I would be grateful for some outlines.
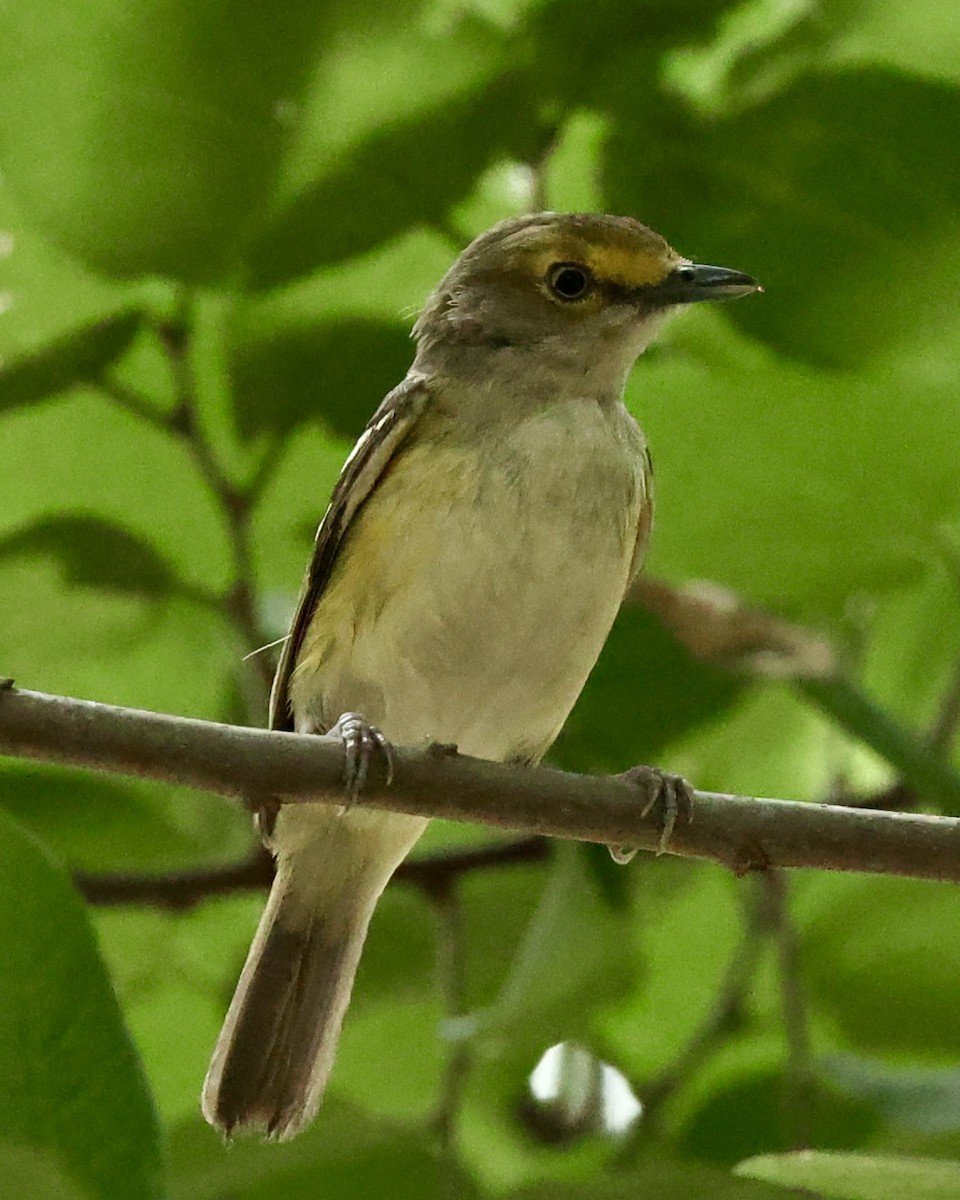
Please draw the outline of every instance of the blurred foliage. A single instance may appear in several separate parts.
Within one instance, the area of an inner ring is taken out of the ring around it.
[[[960,659],[960,312],[953,300],[960,249],[960,17],[944,0],[744,0],[305,0],[142,0],[19,0],[0,11],[0,672],[35,688],[217,719],[263,720],[263,677],[241,655],[283,632],[316,523],[353,437],[409,361],[411,316],[461,245],[494,220],[537,206],[636,213],[689,255],[756,273],[767,296],[725,310],[688,312],[634,371],[627,400],[647,428],[657,465],[658,521],[648,570],[675,585],[705,578],[831,639],[843,668],[846,705],[697,661],[646,612],[626,609],[552,759],[578,771],[616,771],[651,758],[710,788],[809,800],[886,788],[893,733],[950,762]],[[410,887],[391,887],[373,924],[329,1097],[314,1127],[292,1145],[223,1147],[195,1114],[205,1063],[259,909],[259,896],[226,896],[180,914],[137,908],[84,912],[53,860],[88,871],[172,869],[241,860],[252,842],[245,816],[206,796],[8,762],[0,764],[0,1097],[0,1195],[261,1200],[306,1196],[739,1197],[954,1197],[960,1194],[960,1045],[956,1022],[960,906],[951,888],[894,879],[799,876],[777,912],[757,885],[693,863],[637,862],[626,872],[583,848],[469,873],[456,886],[463,994],[454,998],[435,985],[436,930],[450,912]],[[623,1074],[646,1109],[629,1129],[612,1130],[569,1078],[544,1103],[579,1115],[564,1137],[531,1117],[528,1076],[555,1042],[575,1042]],[[494,836],[436,822],[420,853],[451,854]]]

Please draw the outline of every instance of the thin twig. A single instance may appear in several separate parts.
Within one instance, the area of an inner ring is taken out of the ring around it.
[[[960,720],[960,658],[954,667],[926,741],[926,745],[932,758],[946,763],[948,769],[952,747]],[[844,801],[853,805],[893,811],[914,811],[921,805],[921,797],[915,788],[902,780],[897,780],[881,791],[860,797],[853,797]],[[960,810],[960,806],[955,806],[955,810]]]
[[[176,319],[159,325],[158,331],[170,364],[176,400],[175,408],[169,419],[169,429],[178,435],[188,450],[219,508],[226,528],[231,554],[231,580],[224,603],[225,609],[238,634],[244,654],[270,641],[260,622],[257,611],[255,583],[256,573],[253,558],[250,525],[254,493],[235,484],[222,467],[204,428],[190,360],[191,312],[189,297],[183,296]],[[272,669],[268,659],[258,655],[252,661],[257,687],[247,698],[248,718],[251,723],[262,723],[272,680]]]
[[[257,847],[246,859],[227,865],[161,873],[98,873],[76,872],[73,878],[75,887],[90,904],[106,907],[129,905],[140,905],[180,912],[188,910],[209,899],[251,891],[263,891],[273,880],[273,860],[263,847]]]
[[[928,743],[932,751],[944,758],[949,758],[960,722],[960,658],[953,666],[951,676],[929,735]]]
[[[532,183],[530,198],[530,212],[541,212],[549,209],[549,199],[547,189],[547,175],[552,157],[558,143],[561,128],[559,123],[552,123],[545,131],[540,151],[530,164]]]
[[[235,484],[223,469],[204,429],[190,365],[191,316],[188,299],[182,301],[176,319],[158,325],[158,334],[169,360],[175,395],[175,407],[167,412],[110,373],[98,381],[101,392],[115,404],[178,440],[189,453],[220,512],[227,533],[231,558],[231,580],[225,595],[217,598],[200,592],[194,597],[230,619],[245,654],[270,641],[257,616],[254,563],[250,527],[253,509],[273,473],[284,447],[280,438],[271,442],[246,486]],[[252,672],[244,672],[244,679],[257,681],[247,698],[248,719],[252,725],[262,723],[272,679],[272,668],[268,658],[256,655]]]
[[[768,870],[762,878],[771,924],[770,931],[777,949],[778,972],[786,1047],[786,1056],[782,1102],[784,1127],[792,1150],[809,1146],[813,1113],[812,1104],[815,1097],[815,1079],[799,950],[799,940],[789,912],[788,899],[788,882],[784,871]]]
[[[160,408],[147,398],[108,372],[98,380],[97,386],[99,391],[116,405],[149,424],[167,433],[174,432],[172,414]]]
[[[175,911],[185,911],[208,899],[266,889],[273,880],[273,861],[265,849],[257,846],[248,857],[233,864],[189,870],[158,873],[75,873],[74,883],[81,895],[90,903],[100,906],[143,905]],[[517,838],[484,846],[445,851],[404,861],[393,878],[430,892],[449,881],[478,870],[543,861],[550,854],[550,842],[543,838],[534,836]]]
[[[438,876],[428,885],[420,884],[429,899],[437,921],[437,978],[444,1016],[451,1027],[465,1009],[465,952],[463,918],[457,879],[448,875],[442,884]],[[463,1038],[454,1037],[447,1040],[436,1123],[442,1171],[442,1195],[449,1200],[454,1200],[459,1195],[460,1175],[456,1137],[463,1088],[469,1068],[469,1045]]]
[[[0,753],[193,786],[248,802],[342,802],[343,750],[339,740],[206,722],[8,688],[0,692]],[[356,805],[488,824],[497,828],[658,850],[663,820],[656,774],[648,771],[645,782],[494,763],[458,755],[446,747],[422,749],[396,747],[393,786],[375,770]],[[960,819],[696,792],[693,821],[678,821],[667,852],[719,862],[739,873],[781,865],[872,872],[960,882]]]
[[[754,894],[745,912],[743,933],[719,983],[715,1001],[699,1027],[679,1053],[659,1074],[635,1089],[644,1104],[644,1118],[636,1127],[636,1137],[646,1142],[659,1127],[664,1109],[670,1099],[684,1088],[688,1083],[743,1025],[744,1012],[763,944],[761,904]],[[624,1154],[631,1154],[628,1145]]]
[[[254,508],[274,475],[287,445],[286,439],[274,434],[270,438],[253,472],[247,482],[240,490],[245,497],[250,508]]]

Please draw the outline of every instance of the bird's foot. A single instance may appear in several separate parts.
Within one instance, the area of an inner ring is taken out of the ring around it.
[[[385,786],[389,787],[393,780],[394,766],[393,750],[391,744],[378,729],[368,723],[362,715],[348,712],[341,715],[327,736],[339,738],[344,748],[344,772],[343,779],[348,807],[355,802],[367,779],[370,764],[375,754],[382,755],[385,769]]]
[[[682,818],[691,824],[694,814],[694,796],[692,787],[683,777],[648,766],[635,766],[617,777],[640,789],[643,801],[639,819],[644,820],[654,808],[660,807],[662,824],[661,833],[656,852],[658,856],[668,849],[677,821]],[[609,852],[616,863],[627,864],[637,853],[637,847],[623,846],[608,846]]]

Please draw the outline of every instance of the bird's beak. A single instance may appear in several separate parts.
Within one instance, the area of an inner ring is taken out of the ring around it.
[[[671,271],[661,283],[645,289],[647,297],[663,304],[683,304],[701,301],[733,299],[763,290],[757,280],[747,274],[723,267],[699,264],[681,263]]]

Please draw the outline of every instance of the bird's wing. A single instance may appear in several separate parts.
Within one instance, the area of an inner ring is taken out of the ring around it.
[[[307,629],[332,573],[338,551],[351,521],[376,488],[388,464],[413,427],[427,402],[429,393],[422,376],[409,376],[387,395],[372,417],[345,463],[334,489],[330,503],[317,531],[312,557],[308,566],[291,629],[283,647],[270,698],[269,728],[290,731],[293,725],[289,702],[289,682]]]
[[[643,565],[649,540],[653,517],[653,464],[649,451],[644,445],[643,454],[643,465],[641,475],[642,501],[637,529],[633,555],[628,576],[627,589],[634,582]]]

